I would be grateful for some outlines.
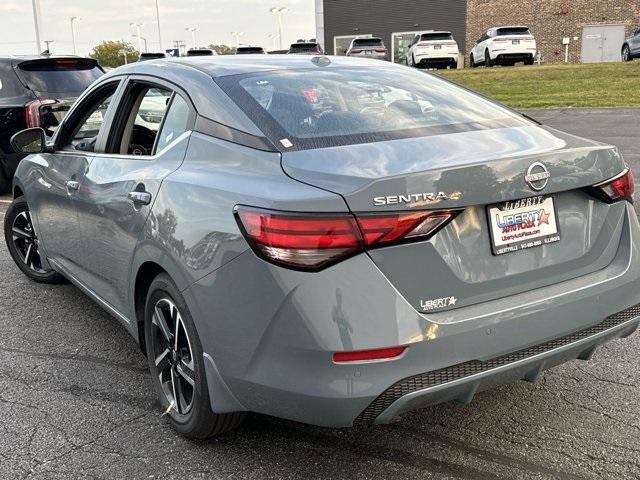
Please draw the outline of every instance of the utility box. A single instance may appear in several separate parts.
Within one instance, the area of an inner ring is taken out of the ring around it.
[[[582,38],[582,46],[581,61],[585,63],[608,62],[620,61],[621,55],[621,48],[625,39],[625,25],[594,25],[583,27]]]

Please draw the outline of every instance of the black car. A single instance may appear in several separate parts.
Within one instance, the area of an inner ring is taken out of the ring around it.
[[[96,79],[105,73],[95,60],[87,58],[73,57],[16,56],[4,57],[0,56],[0,195],[10,189],[13,176],[19,162],[25,155],[13,153],[10,144],[11,137],[20,130],[33,127],[42,127],[48,135],[52,134],[76,98]]]
[[[290,54],[313,55],[323,55],[323,50],[319,43],[311,42],[299,42],[291,44],[288,53]]]
[[[243,54],[266,54],[265,50],[261,47],[251,46],[241,46],[236,48],[236,54],[240,55]]]
[[[167,54],[163,52],[144,52],[142,53],[141,53],[138,60],[139,62],[158,59],[162,59],[167,58]]]

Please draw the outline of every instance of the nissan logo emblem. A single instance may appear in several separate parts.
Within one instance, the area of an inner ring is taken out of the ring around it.
[[[528,167],[525,177],[525,182],[532,190],[536,191],[540,191],[544,189],[547,185],[550,177],[550,174],[546,166],[540,162],[534,162]]]

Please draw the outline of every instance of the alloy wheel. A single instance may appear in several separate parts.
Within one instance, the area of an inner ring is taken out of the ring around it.
[[[195,373],[195,367],[192,346],[184,322],[177,306],[169,298],[162,298],[155,303],[152,319],[152,352],[159,381],[168,404],[180,415],[186,415],[191,411],[194,401]]]
[[[629,61],[630,53],[629,48],[626,46],[625,46],[622,53],[623,61]]]
[[[12,240],[19,257],[26,267],[36,273],[43,274],[48,273],[42,266],[42,262],[39,250],[38,238],[33,227],[32,221],[28,210],[23,210],[15,216],[12,226]]]

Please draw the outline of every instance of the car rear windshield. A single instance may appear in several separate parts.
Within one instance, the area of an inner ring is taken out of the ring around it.
[[[451,33],[445,32],[437,32],[435,33],[426,33],[421,35],[421,41],[428,41],[449,40],[453,40]]]
[[[67,94],[71,96],[76,96],[83,92],[90,84],[104,73],[95,60],[85,59],[40,59],[22,62],[18,66],[18,74],[22,82],[32,90],[43,94],[48,93],[59,94]]]
[[[383,46],[383,42],[382,39],[378,38],[363,38],[361,39],[354,39],[353,42],[353,46],[362,47],[372,46],[374,47]]]
[[[530,35],[530,30],[526,27],[507,27],[503,28],[499,28],[497,31],[497,36],[520,35]]]
[[[218,77],[216,81],[276,144],[292,143],[298,149],[354,143],[360,143],[443,133],[528,124],[522,117],[490,101],[436,77],[410,69],[394,66],[384,67],[377,64],[376,68],[337,67],[282,71]]]
[[[306,44],[297,44],[291,45],[290,49],[289,51],[294,53],[303,52],[314,52],[318,51],[318,45],[314,43],[308,43]]]

